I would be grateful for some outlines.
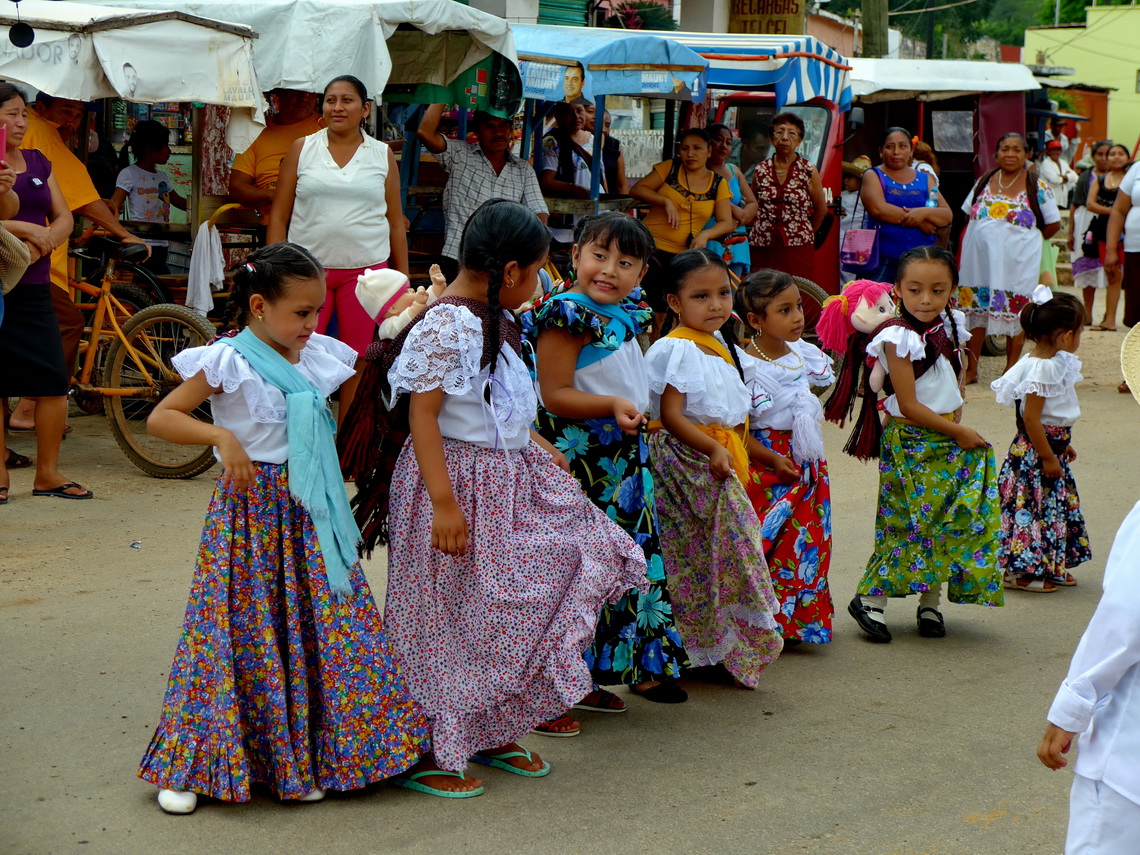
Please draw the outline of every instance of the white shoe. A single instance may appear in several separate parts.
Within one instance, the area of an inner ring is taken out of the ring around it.
[[[160,789],[158,795],[158,804],[163,811],[170,814],[190,814],[195,810],[197,798],[195,792]]]
[[[322,788],[316,787],[297,801],[306,802],[318,802],[324,799],[326,795],[326,790]]]

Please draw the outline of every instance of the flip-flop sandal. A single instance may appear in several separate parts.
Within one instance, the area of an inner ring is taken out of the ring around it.
[[[6,505],[9,501],[9,495],[10,487],[0,487],[0,505]]]
[[[465,781],[465,775],[461,772],[441,770],[429,770],[415,773],[398,775],[390,779],[391,784],[399,787],[443,798],[456,799],[462,799],[475,797],[484,794],[485,786],[480,786],[473,790],[465,791],[449,791],[436,788],[420,783],[419,779],[429,776],[443,776],[456,777]]]
[[[1089,327],[1090,331],[1110,331],[1114,332],[1117,331],[1117,327],[1108,327],[1098,324],[1093,326]]]
[[[27,468],[32,466],[32,461],[29,457],[16,453],[14,450],[8,449],[5,464],[7,468],[12,469]]]
[[[1066,571],[1063,575],[1057,576],[1052,576],[1050,580],[1054,585],[1064,587],[1073,587],[1078,585],[1078,580],[1071,574]]]
[[[531,729],[530,733],[555,738],[569,738],[578,736],[581,733],[580,728],[576,728],[571,730],[559,730],[554,728],[561,723],[573,721],[570,716],[564,715],[557,718],[551,719],[538,725]]]
[[[1018,590],[1033,593],[1054,593],[1057,589],[1052,581],[1041,578],[1026,576],[1013,576],[1006,574],[1003,578],[1003,588],[1010,590]]]
[[[548,776],[552,769],[551,764],[547,761],[543,761],[543,768],[536,771],[530,771],[515,766],[505,761],[517,757],[524,757],[529,762],[533,756],[529,750],[523,747],[521,751],[512,751],[497,755],[474,754],[470,761],[483,765],[500,769],[509,773],[525,777],[536,778]]]
[[[74,482],[68,482],[53,489],[47,490],[33,490],[33,496],[44,496],[75,500],[93,499],[95,494],[91,491]],[[79,495],[70,494],[65,491],[70,488],[85,489],[85,494]]]
[[[573,705],[573,709],[578,709],[601,713],[623,713],[627,711],[625,703],[614,693],[600,688],[596,688],[578,703]],[[593,696],[596,697],[596,701],[590,703],[589,699]]]

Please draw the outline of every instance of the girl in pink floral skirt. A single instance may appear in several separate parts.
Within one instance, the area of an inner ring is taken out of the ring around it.
[[[647,589],[646,564],[641,548],[585,496],[562,455],[532,430],[538,404],[528,370],[520,358],[520,331],[511,312],[531,298],[548,250],[549,232],[527,208],[496,199],[480,207],[467,224],[461,241],[461,271],[437,302],[424,312],[366,370],[360,395],[373,399],[378,370],[384,370],[395,409],[379,416],[370,446],[389,446],[394,425],[405,411],[409,433],[392,471],[376,458],[357,483],[367,545],[388,539],[389,579],[384,620],[413,694],[428,714],[435,755],[398,780],[399,785],[447,798],[466,798],[484,791],[480,781],[463,776],[469,760],[531,779],[549,774],[550,764],[515,742],[538,724],[561,714],[592,690],[592,677],[582,655],[592,642],[602,604],[616,601],[631,588]],[[354,435],[361,429],[360,413],[350,412],[345,423]]]

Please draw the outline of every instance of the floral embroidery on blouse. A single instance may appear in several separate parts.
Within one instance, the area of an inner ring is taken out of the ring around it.
[[[812,174],[811,163],[802,156],[797,156],[790,166],[784,184],[777,181],[774,158],[770,158],[756,165],[752,181],[752,186],[759,203],[758,215],[749,233],[749,244],[756,246],[768,246],[781,243],[786,246],[804,246],[813,244],[814,238],[811,222],[813,207],[810,191]]]
[[[1027,194],[1023,191],[1014,199],[994,194],[987,185],[979,198],[974,201],[971,210],[971,219],[978,221],[989,219],[1004,221],[1023,228],[1032,229],[1036,227],[1036,218],[1029,204]],[[1039,203],[1045,202],[1044,193],[1045,189],[1044,184],[1039,181],[1038,194]]]

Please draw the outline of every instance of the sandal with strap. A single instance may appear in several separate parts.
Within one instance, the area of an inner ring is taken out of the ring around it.
[[[1032,593],[1055,593],[1057,589],[1052,581],[1027,574],[1014,575],[1006,572],[1003,576],[1003,588],[1010,590],[1019,590]]]
[[[32,459],[24,455],[19,454],[12,449],[8,449],[6,455],[5,464],[6,468],[11,469],[27,468],[33,465]]]
[[[483,794],[486,788],[482,785],[472,790],[462,791],[451,791],[436,788],[420,783],[420,779],[430,776],[442,776],[455,777],[465,781],[465,775],[461,772],[442,770],[427,770],[415,773],[406,773],[392,777],[389,781],[395,786],[443,798],[456,799],[472,798]]]
[[[1064,587],[1073,587],[1078,585],[1078,580],[1070,573],[1066,571],[1063,575],[1053,575],[1050,580],[1054,585]]]
[[[625,703],[614,693],[596,686],[595,688],[580,701],[573,705],[573,709],[578,709],[601,713],[623,713],[627,711]]]
[[[523,757],[528,761],[532,761],[533,755],[529,750],[520,746],[520,751],[510,751],[495,755],[476,754],[472,756],[471,761],[483,765],[500,769],[509,773],[525,777],[536,778],[548,776],[552,769],[551,764],[543,759],[543,767],[536,771],[527,770],[510,764],[507,760],[517,757]]]
[[[559,717],[542,722],[531,729],[532,734],[558,738],[565,738],[576,737],[581,733],[580,728],[566,729],[557,729],[560,725],[564,726],[569,723],[574,723],[574,719],[567,715],[564,715]]]
[[[928,606],[924,607],[920,606],[917,610],[916,615],[919,635],[928,638],[943,638],[946,634],[945,623],[942,615],[937,609]]]

